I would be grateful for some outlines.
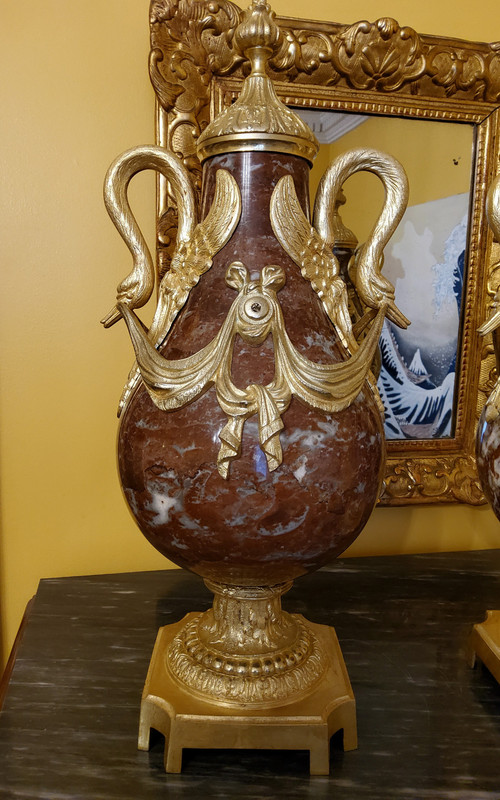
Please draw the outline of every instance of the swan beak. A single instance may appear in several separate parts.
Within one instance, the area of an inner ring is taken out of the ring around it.
[[[411,324],[410,320],[401,312],[393,302],[391,302],[387,305],[386,314],[387,318],[389,319],[399,327],[405,329]]]
[[[101,320],[101,324],[106,328],[108,328],[115,324],[118,320],[122,318],[121,312],[115,305],[108,314]]]
[[[500,310],[497,310],[491,317],[478,328],[478,332],[482,337],[493,331],[500,325]]]

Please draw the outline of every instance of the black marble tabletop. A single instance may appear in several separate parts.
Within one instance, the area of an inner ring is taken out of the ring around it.
[[[149,753],[136,750],[140,697],[157,628],[181,618],[188,611],[206,609],[211,597],[199,578],[179,570],[42,580],[33,604],[0,717],[0,798],[61,800],[115,798],[135,800],[165,798],[334,798],[338,800],[500,800],[500,687],[484,668],[470,669],[466,661],[466,643],[472,624],[483,620],[487,609],[500,608],[500,550],[469,553],[368,558],[338,560],[331,568],[300,579],[284,599],[285,609],[302,613],[312,621],[336,627],[357,702],[359,749],[344,754],[333,741],[330,777],[309,777],[306,752],[185,750],[181,775],[167,775],[163,769],[163,741],[157,736]]]

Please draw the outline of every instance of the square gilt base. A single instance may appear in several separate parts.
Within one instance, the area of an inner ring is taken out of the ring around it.
[[[192,613],[177,623],[160,628],[154,648],[142,697],[138,746],[142,750],[149,750],[150,729],[154,728],[165,736],[165,771],[178,774],[182,768],[182,748],[266,749],[308,750],[310,754],[310,774],[315,775],[329,775],[330,737],[343,728],[343,750],[357,749],[357,739],[355,702],[339,643],[333,628],[308,622],[328,656],[328,665],[323,675],[306,696],[278,707],[256,708],[219,703],[201,699],[182,687],[167,670],[165,654],[169,644],[179,631],[196,614]]]
[[[474,625],[473,630],[470,637],[469,646],[470,651],[469,655],[471,667],[475,665],[477,659],[483,663],[500,684],[500,611],[496,611],[488,610],[486,621]]]

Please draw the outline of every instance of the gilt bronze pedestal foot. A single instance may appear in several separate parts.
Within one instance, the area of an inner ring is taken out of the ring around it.
[[[204,614],[190,613],[180,622],[160,628],[153,653],[142,698],[138,747],[144,750],[149,748],[150,729],[154,728],[165,736],[165,770],[174,773],[182,771],[182,748],[265,749],[309,750],[310,755],[310,771],[312,775],[329,775],[329,746],[331,735],[342,729],[344,750],[356,749],[357,745],[355,702],[339,644],[333,628],[308,622],[300,615],[291,615],[281,611],[279,603],[280,591],[266,592],[266,597],[254,597],[260,590],[253,590],[254,602],[248,606],[248,597],[227,597],[227,592],[216,594],[214,608]],[[217,620],[222,605],[225,614]],[[253,653],[244,652],[253,644]],[[240,625],[233,625],[236,616]]]
[[[483,663],[500,684],[500,610],[488,610],[486,621],[474,625],[471,635],[469,643],[470,652],[469,653],[471,666],[475,665],[477,658]]]

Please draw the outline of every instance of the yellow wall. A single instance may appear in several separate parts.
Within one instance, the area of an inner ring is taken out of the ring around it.
[[[35,592],[40,577],[161,568],[168,564],[139,534],[122,501],[115,470],[116,403],[131,360],[130,345],[121,325],[105,332],[97,322],[112,304],[116,283],[129,269],[128,253],[108,219],[101,200],[102,179],[111,160],[125,148],[154,140],[153,110],[154,100],[147,73],[148,39],[148,0],[86,0],[80,3],[47,0],[33,3],[3,3],[0,10],[1,52],[3,58],[1,151],[5,160],[2,166],[2,284],[0,316],[1,366],[0,408],[1,590],[4,649],[9,648],[28,598]],[[497,522],[487,508],[379,509],[350,551],[350,555],[494,547],[500,544]],[[391,15],[421,31],[483,39],[500,38],[500,14],[496,3],[486,1],[471,15],[469,6],[454,3],[416,4],[407,0],[354,0],[347,5],[315,0],[307,9],[316,18],[345,21]],[[154,208],[153,178],[141,178],[131,194],[140,219],[152,235]],[[296,0],[275,0],[276,11],[300,16],[305,4]]]

